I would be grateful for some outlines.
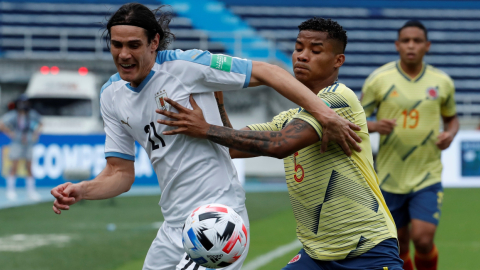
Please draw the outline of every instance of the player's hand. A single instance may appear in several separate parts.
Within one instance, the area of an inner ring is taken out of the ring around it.
[[[362,142],[362,140],[355,132],[356,129],[358,131],[362,129],[358,126],[341,117],[333,110],[329,110],[327,114],[322,114],[323,122],[322,120],[323,133],[321,149],[321,154],[327,151],[328,142],[331,140],[339,144],[342,148],[346,155],[351,156],[352,152],[350,146],[356,151],[359,152],[362,150],[358,143]]]
[[[454,138],[454,136],[449,132],[445,132],[445,131],[441,133],[438,135],[437,140],[436,144],[437,146],[440,150],[444,150],[447,149],[450,145]]]
[[[192,96],[190,96],[190,102],[192,106],[193,110],[188,109],[182,106],[176,102],[168,98],[165,98],[166,103],[167,102],[178,111],[178,113],[162,110],[157,109],[156,112],[163,115],[176,120],[177,121],[167,120],[163,120],[161,119],[157,120],[158,123],[178,128],[168,131],[161,133],[164,135],[169,135],[182,134],[187,135],[193,137],[201,138],[205,138],[208,130],[210,126],[205,120],[201,109],[196,103]]]
[[[51,194],[56,198],[53,204],[53,211],[57,214],[61,214],[61,210],[69,210],[69,206],[74,204],[82,199],[82,192],[81,183],[75,184],[69,182],[63,184],[56,187],[51,190]]]
[[[387,135],[391,133],[392,132],[396,125],[396,119],[383,119],[381,120],[376,122],[375,127],[375,131],[381,134],[382,135]]]

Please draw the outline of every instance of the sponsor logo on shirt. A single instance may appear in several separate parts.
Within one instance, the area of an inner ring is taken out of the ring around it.
[[[132,129],[133,128],[129,125],[128,120],[129,122],[129,117],[127,117],[127,121],[126,122],[123,120],[121,120],[121,123],[125,125],[126,125]]]
[[[427,87],[426,93],[427,99],[436,100],[438,97],[438,89],[435,87],[429,87],[428,89]]]
[[[211,60],[210,67],[215,69],[227,72],[229,72],[231,71],[232,63],[232,58],[233,57],[219,54],[213,54]]]
[[[167,94],[165,90],[160,90],[162,91],[157,92],[155,96],[156,104],[157,104],[157,108],[161,110],[169,110],[170,108],[170,104],[165,101],[165,99],[167,96]]]
[[[294,258],[292,258],[288,264],[294,263],[299,261],[301,257],[301,254],[297,254]]]

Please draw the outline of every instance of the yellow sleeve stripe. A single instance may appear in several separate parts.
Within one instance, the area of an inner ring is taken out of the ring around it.
[[[255,124],[246,126],[252,130],[257,131],[274,131],[273,127],[266,123],[263,123],[259,124]]]

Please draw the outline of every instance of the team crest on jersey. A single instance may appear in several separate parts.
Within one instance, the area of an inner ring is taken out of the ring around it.
[[[428,89],[427,87],[426,93],[427,99],[436,100],[438,97],[438,89],[435,87],[429,87]]]
[[[167,110],[167,112],[170,108],[170,104],[165,101],[165,99],[167,96],[167,94],[165,90],[160,90],[162,91],[157,92],[155,96],[155,99],[157,104],[157,108],[163,110]]]
[[[297,254],[294,258],[292,258],[288,264],[294,263],[299,261],[301,257],[301,254]]]

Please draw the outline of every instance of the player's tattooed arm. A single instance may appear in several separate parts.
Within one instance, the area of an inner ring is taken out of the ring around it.
[[[203,113],[191,95],[190,100],[193,110],[188,109],[168,98],[164,99],[179,111],[176,113],[170,111],[156,110],[156,112],[174,120],[157,119],[158,123],[174,127],[177,129],[162,132],[163,135],[171,135],[182,134],[198,138],[204,138],[228,147],[255,155],[261,155],[282,158],[287,156],[307,146],[319,141],[320,139],[313,127],[302,120],[298,119],[294,119],[284,128],[279,132],[264,131],[235,130],[231,128],[211,125],[206,122],[203,116]]]
[[[225,109],[224,104],[223,92],[219,91],[214,93],[215,94],[215,98],[217,102],[218,107],[222,122],[225,127],[228,127],[233,128],[227,114]]]
[[[303,148],[318,141],[319,137],[313,128],[307,123],[299,119],[294,119],[281,131],[276,132],[266,131],[257,131],[237,130],[211,125],[207,132],[207,139],[219,144],[241,151],[256,155],[276,157],[277,158],[283,158],[290,155]]]

